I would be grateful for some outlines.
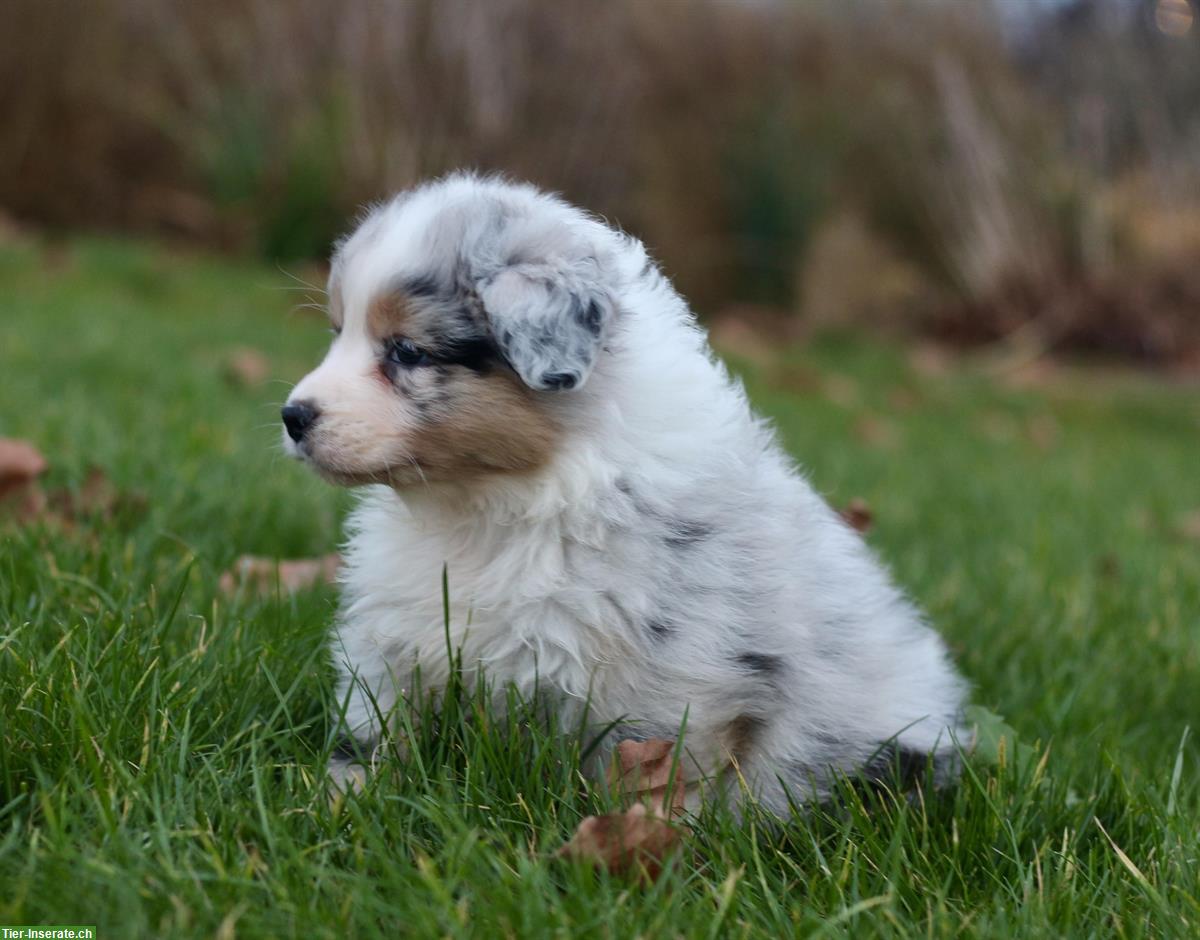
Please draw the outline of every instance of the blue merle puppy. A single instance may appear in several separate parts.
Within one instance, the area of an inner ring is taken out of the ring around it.
[[[793,799],[822,798],[836,775],[881,775],[897,764],[952,774],[965,689],[943,645],[860,539],[806,482],[709,347],[687,306],[636,239],[531,186],[456,174],[400,195],[372,209],[335,251],[329,283],[329,314],[336,336],[323,362],[294,388],[283,411],[285,448],[332,483],[363,488],[350,525],[333,646],[354,754],[369,756],[389,731],[384,716],[405,694],[418,665],[423,688],[436,689],[449,679],[441,585],[444,565],[452,587],[452,638],[469,673],[547,696],[568,726],[580,718],[624,724],[617,737],[676,737],[686,714],[685,770],[691,804],[715,793],[751,794],[781,814]],[[348,755],[335,759],[329,773],[342,786],[362,777],[365,767]]]

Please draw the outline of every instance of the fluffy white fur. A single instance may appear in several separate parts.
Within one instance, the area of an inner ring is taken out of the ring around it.
[[[349,731],[368,751],[384,732],[377,719],[402,697],[417,663],[424,689],[435,689],[448,678],[441,586],[443,565],[449,570],[452,638],[469,669],[484,668],[489,681],[547,694],[570,726],[586,704],[595,725],[624,722],[610,737],[675,737],[685,716],[688,778],[755,794],[775,811],[786,812],[788,790],[798,800],[824,795],[834,774],[889,774],[890,761],[932,763],[942,779],[952,773],[964,688],[942,644],[859,538],[809,486],[709,348],[689,309],[635,239],[532,187],[459,174],[421,187],[373,209],[337,252],[330,281],[331,304],[344,325],[325,362],[295,388],[289,402],[313,402],[334,436],[326,454],[284,437],[287,448],[339,482],[372,480],[351,520],[342,581],[344,598],[333,643]],[[506,359],[560,430],[550,461],[534,470],[436,479],[411,466],[401,475],[394,439],[382,461],[376,445],[382,425],[417,422],[401,391],[366,379],[381,354],[379,337],[369,336],[367,309],[380,296],[417,282],[448,311],[461,302],[483,317]],[[593,303],[594,346],[578,331],[580,312]],[[572,388],[547,387],[540,376],[570,372]]]

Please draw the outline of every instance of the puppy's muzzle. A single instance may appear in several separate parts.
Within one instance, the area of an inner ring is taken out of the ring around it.
[[[296,443],[300,443],[309,429],[315,422],[319,416],[320,412],[310,400],[286,404],[281,411],[282,421],[290,438]]]

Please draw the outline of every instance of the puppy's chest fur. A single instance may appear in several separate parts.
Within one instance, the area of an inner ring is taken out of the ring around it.
[[[354,517],[339,641],[364,653],[372,648],[398,676],[419,663],[423,685],[437,687],[448,678],[447,633],[442,578],[447,575],[450,641],[469,667],[480,666],[497,686],[512,682],[523,691],[559,692],[566,701],[588,699],[596,717],[611,719],[633,708],[642,713],[657,711],[650,703],[664,672],[697,664],[679,662],[680,649],[693,648],[736,664],[738,654],[769,656],[755,626],[774,604],[770,589],[754,566],[739,563],[750,552],[738,549],[738,532],[705,515],[676,516],[646,508],[623,485],[592,509],[586,525],[567,527],[560,518],[540,524],[480,525],[465,530],[438,526],[433,520],[409,518],[394,495],[381,493],[369,496]]]

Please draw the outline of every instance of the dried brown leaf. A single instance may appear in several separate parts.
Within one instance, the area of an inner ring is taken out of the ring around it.
[[[1030,440],[1039,450],[1048,451],[1056,445],[1060,436],[1060,428],[1058,423],[1052,415],[1046,414],[1041,414],[1031,417],[1026,424],[1026,432]]]
[[[1177,525],[1177,531],[1182,537],[1192,540],[1200,541],[1200,509],[1196,509],[1185,513],[1179,517]]]
[[[3,498],[2,507],[3,511],[2,516],[20,523],[24,523],[46,517],[48,504],[47,495],[38,482],[35,481],[11,491]]]
[[[14,439],[0,439],[0,499],[16,490],[28,485],[47,470],[48,465],[43,455],[31,444],[26,441]]]
[[[263,353],[248,347],[237,347],[230,351],[225,363],[225,375],[232,384],[243,387],[250,387],[261,385],[269,376],[271,371],[270,362]]]
[[[896,425],[888,420],[872,415],[863,415],[854,424],[853,431],[857,438],[871,447],[887,450],[895,448],[901,436]]]
[[[96,467],[90,467],[84,481],[77,494],[64,491],[62,498],[62,510],[71,515],[92,514],[109,516],[118,508],[122,495],[103,471]]]
[[[639,874],[651,881],[658,877],[668,854],[678,846],[686,829],[670,822],[641,802],[623,812],[586,817],[580,824],[572,838],[558,850],[557,857],[587,860],[602,864],[613,874]]]
[[[822,378],[817,372],[793,361],[779,361],[767,370],[767,380],[772,388],[800,395],[811,395],[821,393],[823,389]]]
[[[148,500],[145,495],[136,491],[121,490],[113,483],[102,469],[93,466],[89,468],[82,484],[77,490],[58,488],[47,493],[44,517],[69,527],[88,517],[111,521],[118,517],[129,517],[141,515],[148,507]]]
[[[70,530],[86,517],[97,517],[109,522],[120,516],[134,516],[144,512],[149,504],[145,496],[136,492],[119,490],[99,467],[90,467],[82,484],[76,489],[61,487],[48,490],[42,488],[37,478],[46,468],[46,460],[32,446],[20,441],[0,441],[0,498],[6,515],[20,523],[26,523],[36,520]]]
[[[681,764],[675,760],[675,742],[663,739],[649,739],[643,741],[625,740],[618,743],[616,758],[610,769],[611,778],[620,786],[622,792],[640,799],[649,799],[651,810],[659,815],[668,816],[682,812],[685,793]]]
[[[341,558],[336,554],[329,554],[318,558],[282,560],[250,555],[240,556],[231,568],[222,574],[219,581],[219,590],[226,595],[232,595],[242,589],[258,595],[268,595],[273,593],[277,582],[283,593],[292,594],[323,584],[333,583]]]
[[[821,381],[821,389],[824,396],[830,402],[843,408],[855,408],[861,399],[861,391],[858,383],[848,376],[835,374],[824,376]]]
[[[0,439],[0,515],[7,518],[24,521],[40,516],[46,509],[46,497],[37,478],[49,468],[45,458],[34,446],[25,441],[12,439]]]
[[[853,498],[839,513],[842,519],[852,528],[861,533],[866,533],[871,529],[873,522],[873,513],[867,502],[860,498]]]
[[[619,742],[614,760],[610,767],[610,778],[623,794],[638,801],[625,811],[584,818],[570,841],[558,849],[558,857],[586,859],[602,864],[611,872],[640,874],[651,881],[658,877],[667,854],[678,845],[687,828],[670,821],[670,817],[682,812],[685,790],[680,763],[676,759],[676,742],[663,739],[651,739],[642,741],[628,740]]]

